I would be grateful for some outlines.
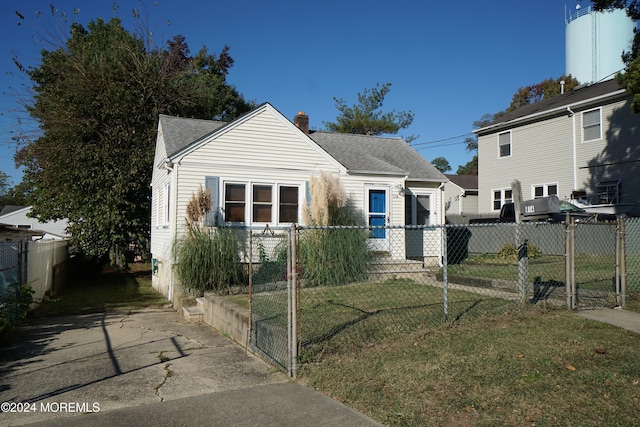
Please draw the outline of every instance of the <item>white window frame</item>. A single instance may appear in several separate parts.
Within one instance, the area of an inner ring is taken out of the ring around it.
[[[504,204],[507,203],[513,202],[513,195],[512,190],[509,186],[509,188],[499,188],[491,190],[491,210],[494,212],[499,212]],[[499,200],[495,198],[495,194],[500,191],[500,207],[496,208],[494,202]],[[507,192],[510,193],[510,197],[507,197]]]
[[[582,112],[582,142],[589,142],[602,140],[602,107],[592,109],[588,110]],[[598,112],[599,119],[597,124],[593,124],[585,126],[584,122],[585,122],[584,118],[585,114],[591,113],[595,111],[599,111]],[[585,128],[589,127],[590,128],[594,127],[598,125],[599,132],[597,138],[586,139],[585,134]]]
[[[407,192],[405,195],[405,225],[433,225],[434,221],[434,212],[435,194],[432,192],[424,191],[416,190],[418,191]],[[418,197],[424,196],[429,197],[428,220],[428,224],[417,224]],[[407,201],[410,203],[409,208],[410,212],[407,212]]]
[[[509,130],[508,131],[500,132],[497,135],[497,139],[498,157],[499,159],[512,157],[513,153],[513,149],[512,132],[513,131]],[[508,141],[509,150],[509,154],[503,156],[501,152],[501,148],[503,145],[500,140],[501,135],[505,135],[506,134],[510,135],[509,136],[509,143]]]
[[[621,180],[612,179],[610,180],[605,180],[598,182],[597,189],[597,204],[615,204],[620,203],[621,197]],[[606,191],[606,194],[615,194],[611,197],[607,197],[606,201],[601,200],[602,188],[611,188],[615,187],[613,191]]]
[[[539,198],[543,197],[547,197],[550,195],[554,195],[558,196],[560,193],[559,189],[559,185],[556,181],[551,183],[537,184],[532,185],[531,188],[531,199]],[[549,192],[549,187],[553,186],[557,187],[556,188],[556,192],[551,194]],[[536,188],[542,188],[542,195],[536,195],[535,192]]]
[[[229,179],[221,178],[220,207],[223,213],[222,217],[225,224],[229,225],[248,226],[264,226],[268,225],[273,226],[290,225],[294,223],[290,222],[280,222],[280,191],[281,187],[296,187],[298,190],[298,210],[297,217],[299,222],[302,217],[302,209],[304,197],[304,182],[288,181],[273,181],[242,179]],[[230,184],[245,185],[245,203],[244,222],[230,222],[226,221],[225,209],[226,203],[226,186]],[[269,222],[253,221],[253,207],[254,203],[253,194],[253,190],[254,186],[271,186],[271,217]]]

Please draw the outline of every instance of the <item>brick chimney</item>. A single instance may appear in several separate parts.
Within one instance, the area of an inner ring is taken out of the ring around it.
[[[304,110],[297,113],[297,114],[294,118],[293,124],[306,134],[308,135],[309,133],[309,116],[305,114]]]

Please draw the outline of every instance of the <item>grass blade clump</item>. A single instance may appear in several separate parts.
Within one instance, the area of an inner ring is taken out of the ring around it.
[[[330,227],[326,228],[306,230],[300,237],[300,260],[302,265],[304,282],[308,286],[317,286],[326,285],[335,286],[362,280],[366,278],[368,266],[371,256],[371,252],[367,244],[368,234],[366,229],[329,228],[333,226],[355,226],[362,225],[362,220],[348,205],[341,183],[337,177],[323,173],[318,177],[312,177],[310,184],[311,196],[311,211],[305,210],[305,217],[308,225]]]

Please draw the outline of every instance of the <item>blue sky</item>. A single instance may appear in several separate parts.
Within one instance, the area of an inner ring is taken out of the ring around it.
[[[131,9],[139,9],[153,31],[155,43],[163,43],[178,34],[184,35],[194,55],[205,44],[211,53],[218,53],[226,43],[235,62],[227,79],[248,99],[270,103],[291,120],[298,111],[305,111],[310,117],[310,128],[323,129],[325,122],[334,121],[338,114],[333,97],[344,98],[350,105],[356,102],[357,93],[388,81],[393,85],[384,102],[384,110],[411,111],[416,115],[412,126],[400,132],[402,136],[419,135],[412,145],[429,161],[436,157],[446,157],[454,171],[473,157],[465,149],[464,136],[472,131],[472,123],[486,113],[494,113],[507,107],[518,88],[562,75],[565,71],[565,9],[575,9],[576,0],[495,1],[485,2],[461,0],[452,3],[409,0],[383,1],[327,0],[320,2],[288,1],[168,1],[117,0],[119,17],[132,29]],[[61,24],[51,18],[50,3],[70,18],[84,24],[98,17],[107,20],[114,16],[113,0],[30,0],[3,0],[0,4],[0,94],[0,170],[10,175],[14,185],[21,181],[21,173],[14,168],[13,155],[15,148],[11,138],[18,127],[15,110],[20,107],[15,90],[28,81],[17,72],[12,60],[14,52],[24,63],[38,64],[42,33],[66,35]],[[15,14],[16,9],[25,17],[23,21]],[[582,0],[582,7],[588,6],[590,2]]]

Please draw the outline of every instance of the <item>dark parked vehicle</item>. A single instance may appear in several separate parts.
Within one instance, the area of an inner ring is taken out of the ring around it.
[[[550,196],[524,201],[522,201],[522,222],[547,222],[558,223],[566,221],[567,214],[577,222],[595,222],[616,220],[616,216],[609,214],[599,214],[589,213],[582,209],[568,202],[559,200],[557,196]],[[515,207],[514,203],[506,203],[501,207],[500,216],[493,218],[476,218],[468,220],[470,224],[511,223],[516,222],[515,213]]]

